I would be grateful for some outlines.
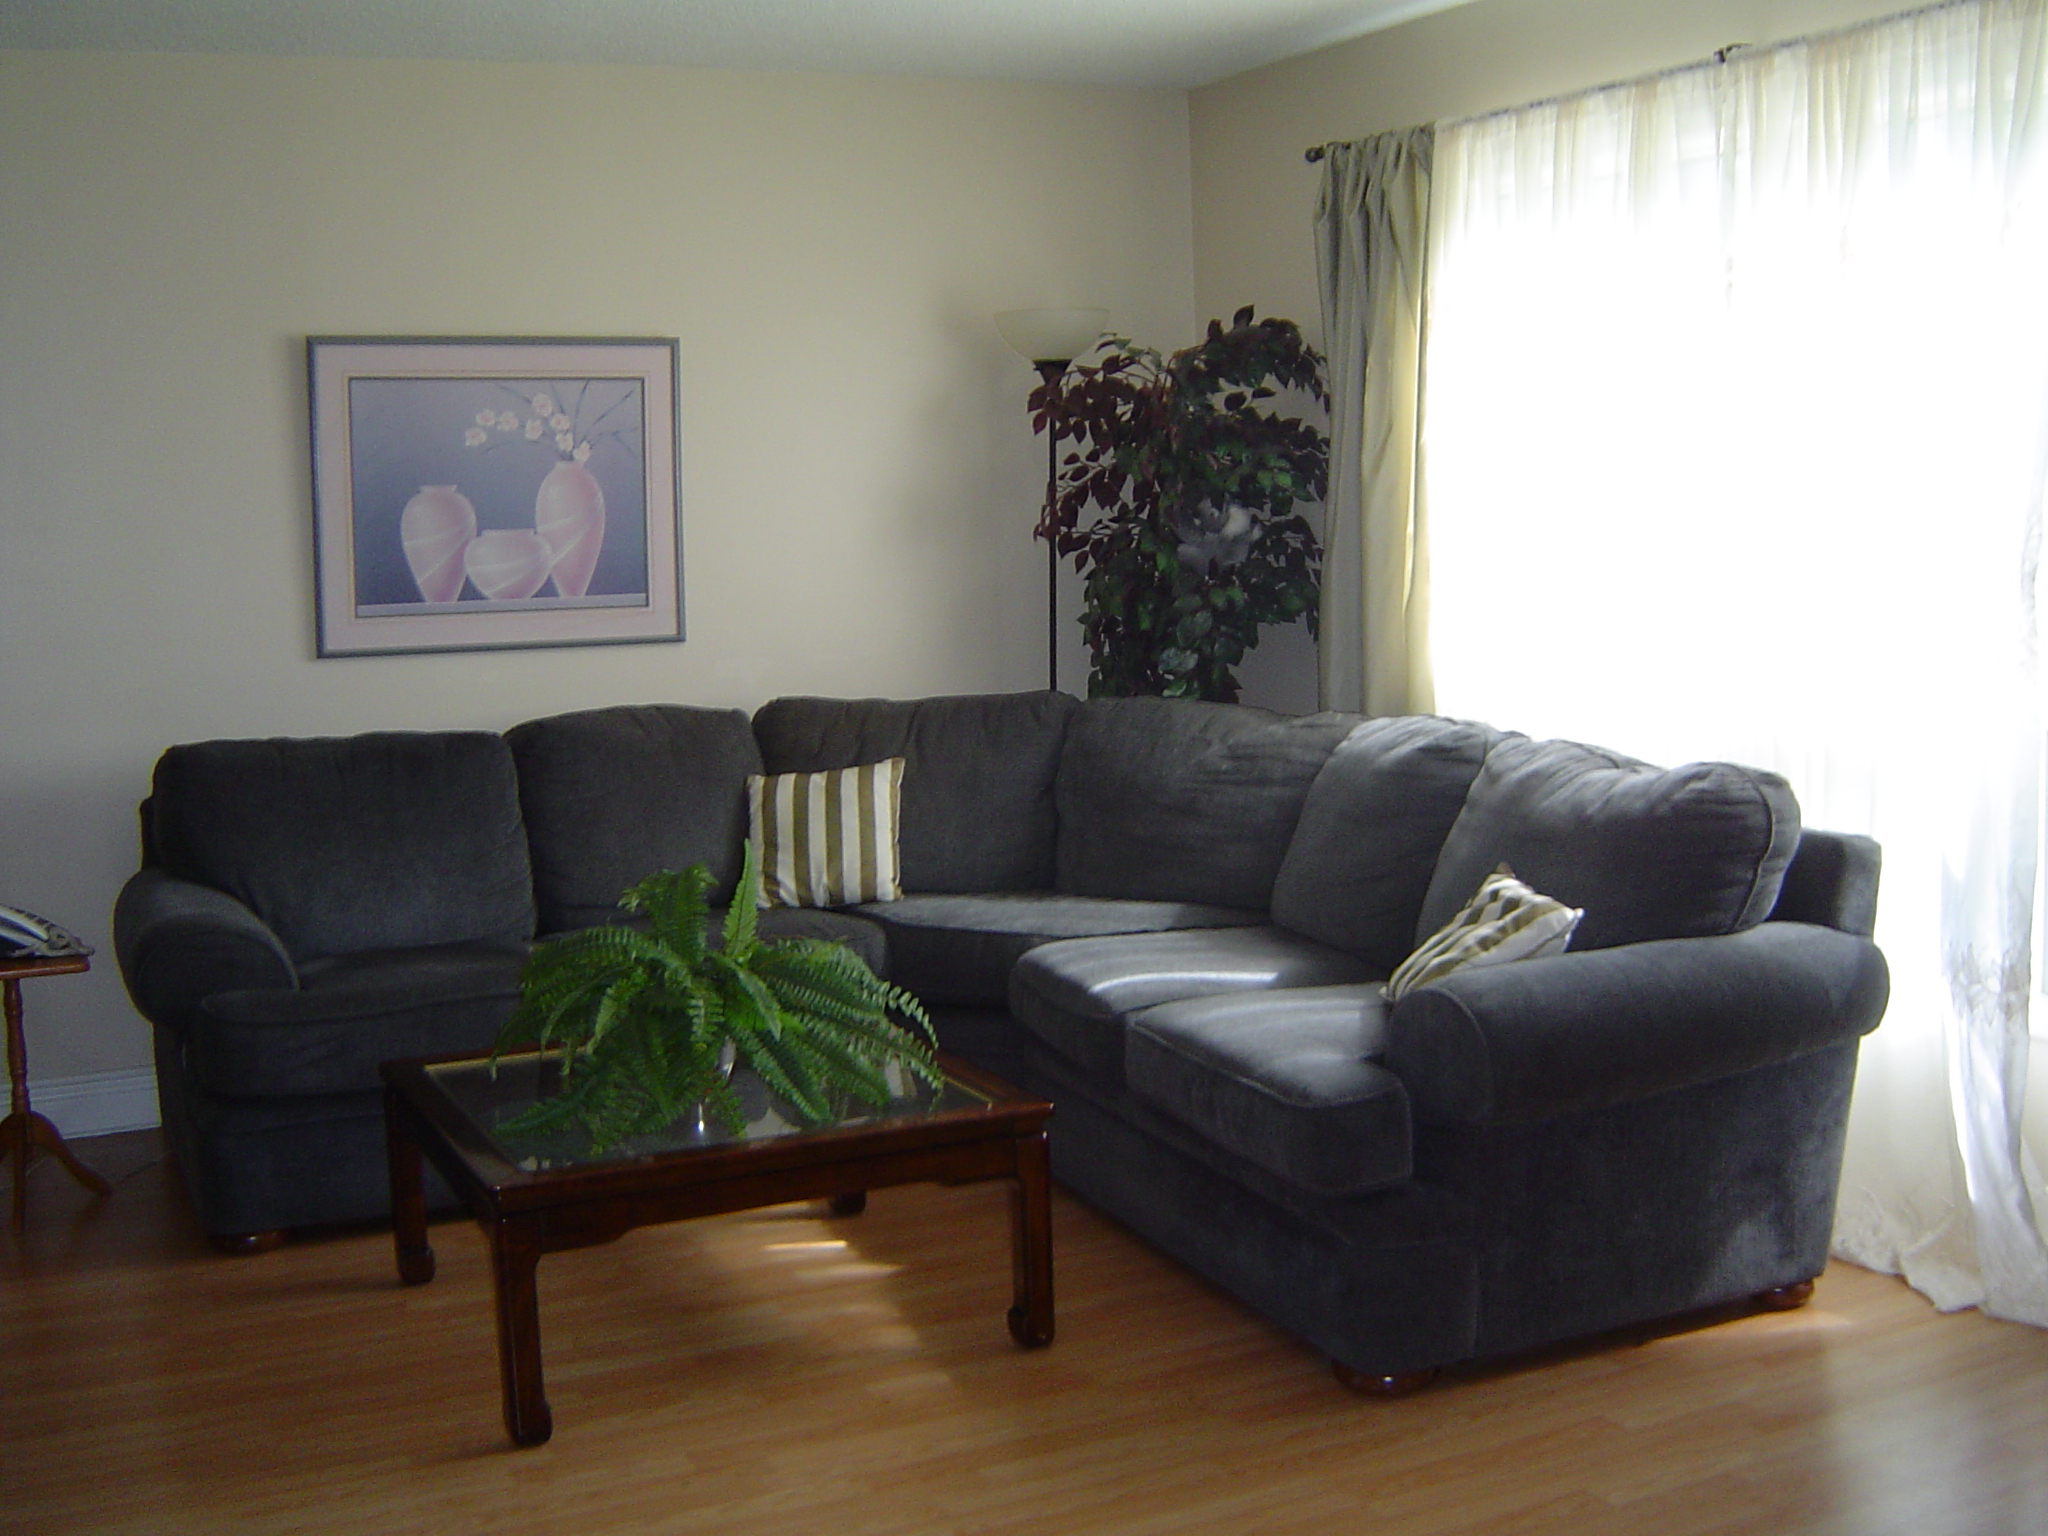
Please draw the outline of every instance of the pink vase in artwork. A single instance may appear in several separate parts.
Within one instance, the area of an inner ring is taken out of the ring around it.
[[[553,561],[549,544],[536,533],[520,530],[493,530],[482,533],[469,543],[464,559],[466,575],[488,601],[518,601],[532,597],[547,580]]]
[[[408,501],[401,514],[400,531],[404,554],[423,601],[430,603],[450,603],[458,600],[465,577],[465,554],[477,532],[477,515],[469,499],[453,486],[426,486]]]
[[[601,485],[582,463],[567,460],[557,463],[540,484],[536,502],[536,530],[552,551],[552,574],[558,592],[565,597],[585,596],[602,548],[605,525],[605,503]]]

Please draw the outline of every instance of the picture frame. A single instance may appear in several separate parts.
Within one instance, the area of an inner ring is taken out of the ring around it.
[[[683,640],[677,340],[672,339],[313,337],[307,341],[318,657],[676,641]]]

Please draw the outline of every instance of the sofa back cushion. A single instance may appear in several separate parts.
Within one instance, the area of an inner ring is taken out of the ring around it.
[[[703,863],[716,879],[711,901],[723,905],[737,880],[748,826],[747,780],[762,767],[747,715],[741,710],[641,704],[592,709],[525,722],[505,734],[515,762],[531,855],[540,931],[550,933],[602,923],[616,917],[619,894],[651,873]]]
[[[1498,732],[1486,726],[1431,716],[1372,719],[1357,727],[1332,753],[1314,779],[1272,892],[1273,919],[1303,935],[1368,960],[1383,974],[1390,974],[1414,948],[1417,923],[1439,855]]]
[[[168,873],[225,891],[253,910],[277,935],[296,962],[369,950],[464,942],[521,942],[535,929],[528,854],[511,754],[500,736],[485,732],[374,733],[346,738],[227,740],[176,746],[165,752],[156,767],[152,794],[153,842]]]
[[[1508,735],[1491,749],[1441,852],[1416,929],[1417,943],[1450,920],[1498,864],[1555,900],[1585,911],[1570,947],[1583,951],[1647,940],[1729,934],[1761,923],[1771,910],[1800,836],[1798,804],[1780,775],[1725,763],[1697,763],[1666,770],[1591,746]]]
[[[753,718],[766,774],[820,772],[902,757],[905,761],[901,790],[899,844],[902,887],[910,892],[959,893],[1046,889],[1053,880],[1055,827],[1054,776],[1076,700],[1057,692],[942,697],[919,700],[784,698],[766,703]]]
[[[1163,698],[1097,698],[1080,706],[1060,761],[1057,785],[1059,820],[1057,889],[1078,895],[1191,902],[1267,911],[1278,872],[1313,781],[1336,745],[1361,723],[1358,716],[1330,714],[1291,717],[1252,707]]]

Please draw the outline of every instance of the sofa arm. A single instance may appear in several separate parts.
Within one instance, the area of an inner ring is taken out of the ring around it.
[[[117,961],[130,996],[139,1011],[154,1023],[181,1027],[206,997],[225,990],[298,988],[297,970],[279,938],[247,907],[222,891],[173,877],[156,868],[147,868],[130,878],[118,896],[114,913],[114,939]]]
[[[1882,849],[1873,838],[1805,828],[1786,874],[1770,919],[1819,924],[1867,938],[1874,932]]]
[[[1865,938],[1810,924],[1769,921],[1736,935],[1639,943],[1461,972],[1406,995],[1392,1011],[1384,1064],[1404,1081],[1419,1120],[1470,1125],[1502,1125],[1550,1118],[1710,1081],[1852,1041],[1877,1026],[1888,996],[1888,971],[1881,952]]]

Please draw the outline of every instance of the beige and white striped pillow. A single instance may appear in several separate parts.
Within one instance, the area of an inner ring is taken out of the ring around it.
[[[1485,879],[1465,907],[1402,962],[1382,989],[1382,996],[1391,1003],[1412,990],[1459,970],[1563,953],[1584,912],[1533,891],[1503,863]]]
[[[762,907],[822,907],[901,898],[898,834],[903,757],[836,770],[749,777],[752,839],[759,868]]]

